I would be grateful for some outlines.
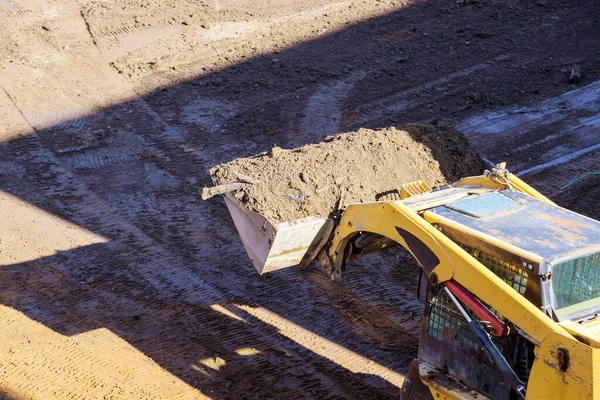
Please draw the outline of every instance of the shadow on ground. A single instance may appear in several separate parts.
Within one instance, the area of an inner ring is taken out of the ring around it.
[[[360,126],[382,127],[426,120],[435,125],[481,109],[528,101],[567,89],[560,67],[540,68],[556,35],[539,40],[542,31],[571,32],[568,19],[547,27],[551,17],[573,6],[575,18],[584,12],[587,3],[571,2],[571,6],[541,6],[536,2],[453,2],[422,1],[377,18],[287,49],[243,62],[108,108],[81,119],[64,122],[0,145],[2,157],[1,190],[110,240],[106,243],[80,247],[29,262],[7,265],[0,270],[1,302],[68,337],[101,327],[109,329],[188,384],[216,398],[382,398],[398,396],[395,374],[406,373],[417,339],[406,331],[406,317],[421,310],[414,300],[416,274],[402,274],[396,251],[352,264],[343,285],[337,289],[316,277],[314,268],[295,268],[265,276],[255,274],[222,201],[200,202],[197,196],[198,188],[210,183],[207,170],[218,163],[268,150],[273,145],[293,147],[322,140],[325,135]],[[308,332],[314,334],[314,342],[302,343]],[[569,35],[563,35],[560,44],[568,48]],[[399,92],[406,92],[406,100],[393,98]],[[289,332],[277,324],[291,322]],[[453,81],[443,77],[461,72]]]

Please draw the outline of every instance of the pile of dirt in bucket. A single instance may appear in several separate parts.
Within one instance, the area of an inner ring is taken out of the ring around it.
[[[212,168],[210,172],[215,182],[221,184],[244,183],[232,194],[247,207],[259,213],[273,223],[297,220],[308,216],[325,217],[338,208],[354,203],[374,202],[378,194],[398,188],[405,183],[421,180],[433,187],[453,182],[464,176],[481,174],[483,170],[480,159],[462,134],[445,126],[435,125],[409,125],[400,130],[395,128],[376,130],[361,129],[357,131],[328,137],[323,142],[289,150],[276,147],[270,152],[240,159]]]

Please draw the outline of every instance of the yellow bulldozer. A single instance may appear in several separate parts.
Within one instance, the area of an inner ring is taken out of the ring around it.
[[[399,395],[408,399],[483,398],[506,399],[600,399],[600,222],[560,207],[508,171],[502,162],[480,176],[466,177],[452,184],[432,190],[421,181],[404,185],[391,195],[373,203],[352,204],[326,218],[312,218],[271,226],[257,213],[247,209],[233,196],[225,193],[225,200],[248,253],[260,273],[317,260],[333,278],[340,278],[348,261],[390,246],[400,245],[408,250],[421,267],[421,277],[416,290],[424,305],[418,355],[411,366]]]

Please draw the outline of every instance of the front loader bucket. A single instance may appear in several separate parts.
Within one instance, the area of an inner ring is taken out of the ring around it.
[[[333,227],[333,220],[313,217],[308,217],[297,220],[274,224],[256,212],[247,208],[230,193],[223,194],[223,196],[246,251],[256,269],[260,274],[300,264],[309,264],[327,241]]]

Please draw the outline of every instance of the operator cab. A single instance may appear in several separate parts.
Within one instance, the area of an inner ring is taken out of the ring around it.
[[[514,190],[498,190],[476,186],[455,186],[402,200],[406,205],[421,213],[425,219],[545,313],[579,338],[600,336],[600,323],[588,321],[600,314],[600,222],[591,219]],[[498,380],[499,370],[488,358],[480,355],[480,347],[464,318],[443,290],[428,283],[423,277],[418,294],[425,304],[419,350],[420,369],[431,367],[456,378],[470,388],[490,398],[509,398],[512,392],[503,380]],[[494,344],[509,363],[518,377],[527,384],[535,356],[535,344],[519,327],[512,326],[510,334],[494,340]]]
[[[501,262],[511,273],[499,274],[505,281],[557,321],[589,319],[600,312],[600,222],[510,189],[470,195],[463,198],[432,209],[425,213],[425,218],[429,219],[427,213],[436,215],[430,219],[438,220],[438,224],[451,239],[460,244],[485,253]],[[538,281],[533,285],[527,285],[531,280]]]

